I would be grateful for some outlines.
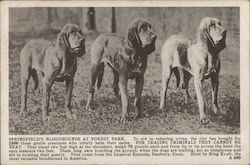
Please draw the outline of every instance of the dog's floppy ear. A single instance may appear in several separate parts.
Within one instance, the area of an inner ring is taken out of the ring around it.
[[[132,49],[136,49],[141,46],[141,41],[139,35],[138,20],[133,20],[131,24],[129,25],[127,35],[127,42],[128,46],[132,48]]]
[[[64,49],[68,49],[71,53],[72,51],[72,50],[69,43],[68,38],[67,26],[65,26],[57,36],[57,41],[58,45]]]
[[[66,47],[66,46],[63,39],[64,35],[62,31],[58,33],[57,38],[57,44],[61,47]]]
[[[210,35],[210,27],[212,23],[213,19],[208,17],[207,17],[203,19],[200,24],[199,30],[203,38],[207,40],[211,43],[214,48],[215,46],[215,44],[213,40]]]

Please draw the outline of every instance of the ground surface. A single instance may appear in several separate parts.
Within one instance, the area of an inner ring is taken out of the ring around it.
[[[52,119],[50,125],[43,125],[41,114],[41,98],[42,100],[41,88],[34,92],[30,87],[28,90],[28,108],[30,115],[24,118],[19,116],[21,83],[20,85],[20,71],[19,54],[26,41],[34,37],[22,37],[10,34],[9,65],[9,130],[10,134],[231,134],[240,133],[240,93],[239,70],[239,55],[237,51],[233,52],[230,50],[238,50],[238,48],[232,49],[227,49],[221,54],[222,64],[222,70],[220,75],[219,100],[222,114],[221,118],[212,115],[211,96],[211,90],[210,81],[205,81],[204,86],[204,93],[206,100],[207,111],[210,122],[207,127],[200,127],[199,120],[198,106],[195,97],[194,87],[191,78],[190,85],[190,93],[193,100],[188,103],[184,103],[184,97],[181,89],[176,89],[175,77],[171,78],[170,84],[167,96],[167,104],[164,112],[158,111],[160,97],[161,69],[161,65],[158,51],[150,56],[148,63],[148,68],[145,77],[145,83],[142,97],[144,106],[143,117],[133,121],[134,109],[132,105],[134,89],[133,88],[134,82],[130,80],[129,87],[129,112],[130,120],[124,125],[120,124],[119,120],[122,112],[116,108],[115,99],[111,85],[112,77],[111,71],[107,66],[102,86],[96,93],[95,98],[95,107],[94,111],[88,111],[84,109],[86,102],[90,63],[89,56],[90,58],[89,50],[93,37],[89,37],[87,44],[87,54],[78,60],[78,70],[76,74],[72,102],[73,110],[77,115],[76,121],[66,119],[64,112],[64,83],[54,83],[52,95],[53,97],[51,108],[51,115]],[[55,38],[55,34],[42,35],[46,39],[51,39]],[[228,47],[232,48],[232,45],[229,43]]]

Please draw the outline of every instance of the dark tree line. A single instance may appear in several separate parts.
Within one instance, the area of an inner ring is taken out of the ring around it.
[[[91,31],[95,31],[96,29],[95,12],[95,8],[93,7],[89,7],[87,13],[87,21],[86,25],[87,29]],[[49,8],[47,8],[48,18],[47,17],[48,21],[47,20],[48,25],[47,25],[49,29],[52,29],[51,24],[53,22],[59,18],[57,13],[56,8],[47,7]],[[110,13],[111,11],[111,32],[116,32],[116,12],[115,14],[116,10],[115,7],[112,7]]]
[[[94,31],[96,30],[95,17],[95,11],[94,7],[89,7],[88,10],[87,15],[88,21],[87,26],[88,30],[94,30]],[[112,7],[111,16],[111,30],[112,32],[116,32],[116,20],[115,11],[115,7]]]

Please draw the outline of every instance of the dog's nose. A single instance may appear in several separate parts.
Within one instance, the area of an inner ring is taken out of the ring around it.
[[[85,38],[83,37],[81,37],[80,40],[81,43],[85,42]]]
[[[227,36],[226,35],[227,30],[225,28],[222,33],[223,37]]]
[[[154,34],[153,35],[152,39],[155,40],[156,40],[157,36],[158,35]]]

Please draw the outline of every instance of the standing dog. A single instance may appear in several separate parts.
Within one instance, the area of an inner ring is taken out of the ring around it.
[[[177,35],[171,36],[165,43],[162,48],[161,54],[162,64],[162,86],[160,108],[162,110],[164,106],[165,102],[166,94],[169,81],[172,71],[173,70],[177,78],[177,86],[179,86],[180,78],[179,71],[176,67],[182,68],[183,74],[183,83],[182,88],[186,89],[186,93],[189,98],[188,87],[188,83],[192,74],[194,78],[194,83],[197,96],[198,103],[200,115],[200,121],[202,125],[206,125],[209,122],[205,114],[205,108],[204,99],[202,93],[202,86],[204,79],[211,77],[213,101],[213,109],[215,114],[219,113],[219,108],[217,100],[219,80],[220,62],[219,54],[226,46],[225,42],[226,36],[226,29],[222,27],[219,20],[215,18],[204,18],[201,22],[198,30],[197,39],[194,43]],[[207,73],[209,58],[215,68],[215,72],[211,72],[208,77],[204,75]]]
[[[43,87],[42,112],[43,122],[49,119],[48,109],[49,107],[50,94],[52,85],[56,81],[66,81],[66,101],[65,105],[67,117],[72,118],[71,102],[74,79],[75,73],[77,69],[77,57],[81,57],[85,52],[85,39],[80,29],[77,25],[72,24],[68,24],[63,27],[60,33],[59,33],[55,42],[51,42],[46,40],[32,40],[27,43],[22,50],[20,55],[21,71],[22,94],[21,95],[21,108],[20,112],[21,116],[26,116],[27,110],[27,88],[30,77],[32,77],[34,83],[33,87],[34,91],[38,86],[38,78],[37,71],[41,72],[43,77]]]
[[[133,20],[128,29],[127,34],[125,38],[116,34],[103,34],[98,37],[94,42],[91,49],[91,75],[88,100],[86,105],[86,109],[91,109],[95,89],[96,79],[98,79],[97,83],[97,87],[99,88],[103,77],[104,69],[104,63],[107,63],[112,69],[114,77],[113,86],[114,92],[116,97],[120,102],[120,94],[121,96],[121,105],[122,111],[121,122],[124,122],[127,115],[128,101],[127,87],[127,83],[129,79],[135,79],[136,83],[135,88],[135,97],[134,104],[136,113],[136,117],[140,117],[142,108],[141,103],[141,97],[144,81],[144,74],[147,67],[147,63],[148,55],[155,50],[155,43],[157,36],[151,31],[151,25],[147,21],[143,19],[138,18]]]

